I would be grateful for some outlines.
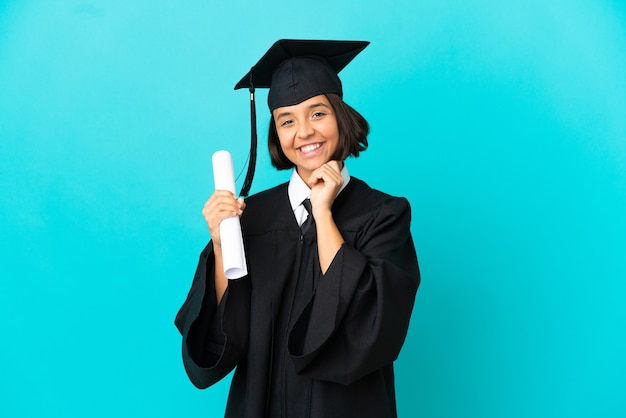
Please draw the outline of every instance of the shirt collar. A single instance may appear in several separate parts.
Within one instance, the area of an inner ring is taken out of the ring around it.
[[[301,179],[294,166],[288,186],[288,193],[292,209],[293,210],[301,204],[304,199],[310,197],[311,191],[305,182]],[[345,188],[350,180],[350,176],[345,162],[341,171],[341,175],[343,179],[343,184],[338,194]]]

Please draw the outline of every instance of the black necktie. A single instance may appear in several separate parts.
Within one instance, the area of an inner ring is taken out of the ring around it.
[[[302,223],[300,227],[303,234],[304,234],[311,225],[313,222],[312,206],[309,197],[302,202],[302,203],[306,210],[308,214],[308,216],[304,222]]]

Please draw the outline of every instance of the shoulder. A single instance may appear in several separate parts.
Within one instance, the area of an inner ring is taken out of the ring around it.
[[[370,187],[366,182],[352,176],[349,184],[339,196],[335,202],[334,213],[337,220],[348,225],[352,224],[356,227],[372,221],[372,219],[382,215],[387,216],[408,217],[410,220],[410,204],[406,198],[392,195]]]
[[[398,196],[394,196],[371,187],[365,182],[355,177],[351,177],[350,182],[344,191],[341,195],[341,199],[346,201],[345,204],[352,206],[350,203],[358,202],[363,208],[367,208],[371,210],[376,210],[381,207],[387,205],[391,205],[397,207],[410,206],[408,201],[406,198]]]
[[[289,220],[294,220],[288,196],[287,182],[250,196],[245,199],[246,207],[241,218],[242,226],[248,234],[256,234],[263,233],[269,230],[286,228],[284,224]]]
[[[288,198],[288,183],[286,182],[269,189],[260,192],[252,195],[246,198],[245,201],[247,207],[251,205],[254,207],[259,206],[265,205],[269,202],[274,202],[278,199],[284,198]]]

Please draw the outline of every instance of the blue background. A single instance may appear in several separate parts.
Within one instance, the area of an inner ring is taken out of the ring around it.
[[[414,207],[412,228],[423,276],[407,340],[397,364],[398,408],[402,417],[622,417],[626,415],[626,93],[626,4],[620,0],[565,0],[513,2],[490,0],[319,1],[315,2],[239,1],[0,1],[0,417],[120,417],[223,416],[228,381],[202,392],[189,383],[180,360],[180,339],[172,321],[189,288],[199,253],[210,236],[199,210],[213,189],[210,156],[217,149],[230,149],[238,172],[244,170],[249,134],[248,94],[232,87],[277,38],[359,39],[373,42],[342,74],[346,99],[371,123],[370,149],[348,165],[352,174],[389,193],[406,196]],[[253,193],[287,179],[272,169],[263,143]],[[268,121],[264,92],[259,92],[259,134],[264,139]]]

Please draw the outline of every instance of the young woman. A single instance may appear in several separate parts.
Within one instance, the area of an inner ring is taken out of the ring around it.
[[[277,42],[247,76],[257,86],[268,84],[271,119],[268,141],[272,163],[277,169],[293,169],[290,181],[242,200],[229,192],[216,190],[202,209],[213,240],[203,250],[188,298],[177,315],[176,324],[183,337],[183,360],[190,379],[199,388],[209,387],[235,369],[225,417],[396,417],[393,363],[403,345],[420,279],[417,260],[410,230],[410,207],[407,200],[380,192],[348,174],[344,160],[366,149],[369,129],[366,120],[342,100],[342,89],[337,73],[368,44],[349,41],[281,41]],[[221,262],[220,221],[231,216],[240,216],[248,264],[248,276],[235,280],[226,279]]]

